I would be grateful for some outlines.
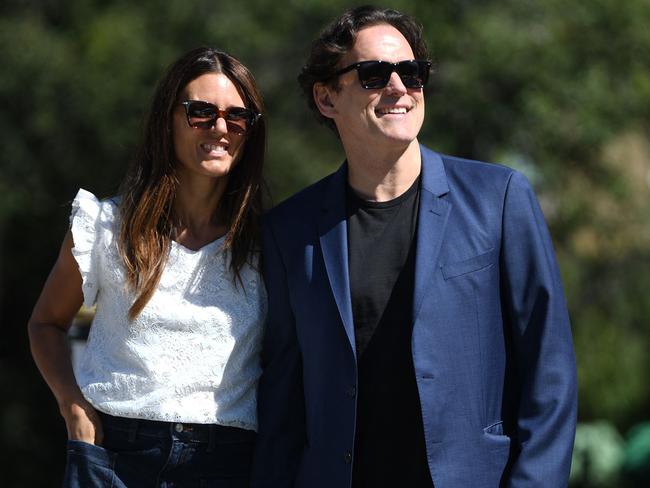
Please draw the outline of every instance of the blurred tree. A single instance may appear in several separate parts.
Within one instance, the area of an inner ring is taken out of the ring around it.
[[[600,421],[592,424],[582,424],[577,427],[572,463],[570,481],[570,486],[581,487],[606,488],[619,485],[620,480],[619,476],[624,460],[624,441],[614,426],[604,421]]]
[[[627,444],[625,450],[625,456],[623,468],[623,473],[630,482],[636,483],[636,486],[648,485],[650,482],[650,421],[634,426],[627,435]]]

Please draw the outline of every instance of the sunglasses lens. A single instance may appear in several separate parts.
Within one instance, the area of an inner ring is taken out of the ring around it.
[[[248,129],[251,122],[252,116],[251,112],[247,109],[238,107],[229,108],[226,114],[226,121],[229,131],[241,134],[245,133]]]
[[[227,110],[227,115],[228,119],[233,120],[238,120],[247,121],[251,118],[251,113],[248,109],[240,107],[232,107]]]
[[[385,87],[388,83],[393,70],[397,72],[406,88],[421,88],[426,84],[428,77],[430,64],[426,61],[415,60],[398,62],[396,66],[390,63],[377,61],[372,61],[361,63],[357,69],[360,82],[365,89],[380,89]]]
[[[387,63],[382,63],[377,61],[361,64],[358,68],[358,77],[363,87],[367,89],[376,89],[385,87],[389,80],[392,70],[392,66]]]
[[[224,111],[220,111],[213,105],[209,103],[201,101],[189,101],[184,103],[186,110],[189,125],[194,128],[209,129],[213,127],[219,117],[224,118],[228,131],[240,135],[245,133],[252,124],[254,118],[251,111],[242,107],[232,107]]]
[[[187,104],[186,108],[189,125],[198,128],[210,128],[216,119],[216,113],[213,106],[205,102],[195,101]]]
[[[425,73],[428,73],[428,68],[426,67],[426,63],[415,61],[405,61],[398,64],[396,70],[406,88],[420,88],[424,86],[425,80]]]

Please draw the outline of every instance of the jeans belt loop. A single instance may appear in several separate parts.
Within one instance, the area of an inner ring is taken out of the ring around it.
[[[128,441],[132,443],[136,441],[138,428],[138,419],[134,418],[131,418],[129,424],[129,428]]]
[[[217,437],[216,426],[213,424],[209,424],[208,433],[208,444],[206,452],[213,452],[216,446],[216,435]]]

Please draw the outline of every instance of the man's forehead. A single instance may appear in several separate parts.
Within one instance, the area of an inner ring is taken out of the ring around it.
[[[385,24],[380,24],[367,27],[358,32],[353,47],[346,57],[352,62],[374,59],[389,61],[398,61],[406,59],[413,59],[413,52],[408,42],[401,32],[391,25]]]

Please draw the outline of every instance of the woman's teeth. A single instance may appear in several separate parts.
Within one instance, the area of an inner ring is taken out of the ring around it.
[[[202,149],[209,153],[212,152],[222,153],[227,151],[227,147],[225,145],[219,144],[201,144]]]

